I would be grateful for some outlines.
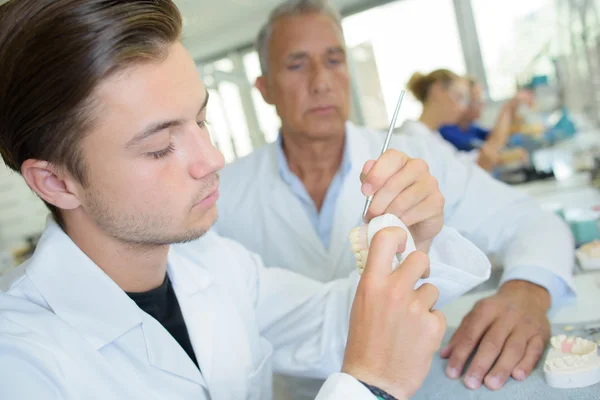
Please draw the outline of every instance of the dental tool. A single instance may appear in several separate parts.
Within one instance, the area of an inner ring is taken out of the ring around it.
[[[388,149],[392,134],[394,130],[399,112],[399,110],[405,94],[405,90],[402,90],[399,97],[392,119],[389,128],[380,156],[384,154]],[[362,217],[363,221],[366,222],[366,216],[373,199],[373,194],[367,198],[363,212]]]

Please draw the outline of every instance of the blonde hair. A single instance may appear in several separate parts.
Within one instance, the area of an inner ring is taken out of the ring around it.
[[[407,84],[408,90],[412,93],[414,97],[422,103],[425,103],[428,97],[431,86],[438,82],[447,87],[454,81],[461,78],[460,76],[449,70],[445,69],[438,69],[426,75],[419,72],[414,73],[409,80]]]

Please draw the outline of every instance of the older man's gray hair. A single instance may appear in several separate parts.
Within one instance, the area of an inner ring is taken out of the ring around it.
[[[298,15],[306,13],[317,13],[327,15],[342,29],[341,16],[338,10],[327,0],[287,0],[272,11],[267,22],[261,29],[258,35],[256,43],[256,47],[259,57],[261,70],[263,75],[268,75],[268,58],[269,44],[273,29],[273,24],[279,19],[284,17]]]

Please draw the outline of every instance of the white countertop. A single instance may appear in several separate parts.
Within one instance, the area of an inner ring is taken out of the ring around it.
[[[556,180],[547,180],[534,182],[512,186],[516,190],[525,193],[532,197],[542,206],[551,205],[559,205],[564,209],[589,209],[600,205],[600,191],[590,184],[590,173],[578,173],[567,179],[562,181]]]
[[[533,197],[569,190],[590,187],[590,174],[587,172],[581,172],[575,174],[569,178],[564,180],[550,179],[526,183],[512,186],[515,189],[526,193]]]

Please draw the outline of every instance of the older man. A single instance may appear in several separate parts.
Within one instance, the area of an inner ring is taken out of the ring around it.
[[[230,166],[221,174],[223,195],[220,204],[221,216],[217,226],[220,233],[236,239],[263,257],[269,264],[280,265],[318,280],[327,281],[347,275],[355,266],[347,238],[350,228],[360,223],[365,196],[373,193],[372,184],[359,182],[358,175],[370,177],[369,164],[362,168],[364,162],[379,157],[384,134],[347,123],[350,100],[350,81],[340,15],[322,0],[288,0],[274,10],[259,35],[257,45],[263,74],[255,81],[266,102],[275,106],[282,126],[278,140]],[[464,320],[442,355],[449,358],[446,375],[457,379],[464,373],[465,386],[475,390],[484,383],[491,389],[500,389],[510,376],[522,381],[530,374],[540,357],[550,333],[547,312],[551,306],[572,295],[573,240],[568,229],[560,219],[542,210],[529,198],[494,180],[478,167],[459,162],[452,153],[427,138],[409,138],[393,137],[391,147],[402,153],[396,160],[402,172],[394,180],[393,185],[404,189],[394,200],[390,190],[381,190],[375,196],[369,214],[375,215],[391,204],[395,213],[419,236],[429,224],[432,199],[424,188],[435,182],[418,178],[427,170],[422,164],[407,162],[417,157],[426,161],[445,198],[445,224],[455,228],[489,254],[498,256],[505,270],[497,293],[477,304]],[[448,248],[448,244],[436,238],[430,250]],[[466,360],[475,352],[470,368],[465,371]],[[424,234],[423,243],[432,239]]]

